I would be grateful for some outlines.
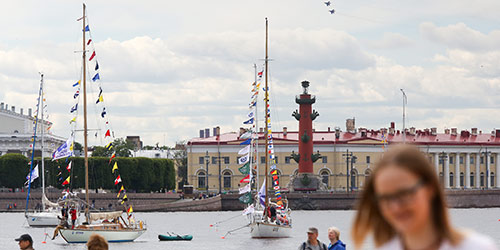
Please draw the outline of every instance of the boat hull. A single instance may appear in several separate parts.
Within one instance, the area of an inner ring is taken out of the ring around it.
[[[158,235],[159,240],[164,241],[188,241],[192,240],[193,236],[191,235],[174,235],[176,236],[168,235]]]
[[[259,222],[255,222],[251,224],[250,225],[252,238],[283,238],[290,237],[292,228],[289,226],[278,225],[267,223]]]
[[[57,216],[59,215],[59,213],[55,211],[53,212],[43,212],[27,213],[26,216],[27,221],[29,225],[29,226],[38,227],[43,227],[56,226],[59,224],[59,220]]]
[[[100,235],[104,237],[108,242],[129,242],[133,241],[143,234],[145,230],[138,229],[122,230],[97,230],[75,229],[61,229],[60,232],[64,240],[68,243],[86,243],[89,239],[91,235],[95,233]]]

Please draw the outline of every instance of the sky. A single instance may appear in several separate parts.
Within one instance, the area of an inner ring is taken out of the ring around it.
[[[309,92],[317,96],[313,107],[320,115],[313,124],[317,130],[338,127],[345,131],[345,119],[355,117],[357,127],[376,129],[388,126],[394,120],[398,129],[402,128],[402,88],[407,94],[407,127],[425,128],[436,127],[442,132],[445,128],[469,129],[475,127],[487,133],[500,126],[499,98],[500,94],[500,0],[485,0],[473,2],[460,0],[420,1],[380,0],[335,0],[329,6],[318,0],[263,1],[203,0],[175,1],[90,0],[85,2],[96,58],[99,62],[101,83],[109,122],[116,138],[138,134],[146,145],[173,145],[177,142],[197,137],[200,129],[220,126],[223,133],[239,130],[246,116],[254,77],[254,63],[260,70],[265,54],[265,17],[269,19],[269,69],[273,131],[279,131],[285,126],[290,131],[298,130],[298,123],[290,114],[298,108],[294,97],[302,92],[300,82],[307,79],[310,83]],[[70,134],[71,107],[75,104],[73,84],[81,78],[82,22],[76,20],[82,16],[82,2],[63,0],[35,1],[6,1],[0,10],[0,101],[24,109],[35,106],[40,76],[43,71],[49,120],[53,122],[52,133],[65,138]],[[103,129],[99,108],[94,104],[99,91],[96,83],[89,82],[89,128]],[[90,136],[90,144],[102,145],[102,136]]]

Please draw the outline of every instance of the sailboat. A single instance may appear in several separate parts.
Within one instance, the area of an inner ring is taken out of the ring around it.
[[[91,43],[86,41],[85,36],[87,31],[90,31],[86,25],[86,5],[83,3],[83,15],[80,19],[83,23],[83,48],[82,52],[83,70],[83,77],[82,81],[83,91],[84,127],[83,131],[84,139],[84,154],[85,176],[85,222],[71,229],[61,229],[60,232],[63,239],[68,243],[83,243],[87,242],[91,235],[96,233],[102,236],[109,242],[128,242],[133,241],[143,234],[146,230],[144,222],[131,219],[133,217],[127,215],[133,211],[127,211],[126,220],[122,216],[124,211],[104,212],[100,212],[94,213],[89,211],[89,185],[88,152],[88,144],[87,135],[88,133],[87,120],[86,65],[86,43]],[[95,56],[95,51],[90,59]],[[131,206],[128,210],[132,210]]]
[[[265,60],[265,86],[264,90],[265,96],[265,139],[265,178],[256,200],[255,209],[247,214],[250,221],[250,231],[252,238],[277,238],[290,237],[292,228],[292,221],[290,215],[291,211],[288,207],[288,203],[286,199],[281,197],[279,185],[279,180],[277,176],[276,163],[274,153],[272,138],[272,133],[270,119],[270,115],[268,77],[268,21],[266,17],[266,43],[265,47],[266,51]],[[267,183],[272,183],[273,190],[275,191],[275,201],[270,201]],[[269,177],[270,172],[272,177],[271,182]],[[269,168],[269,161],[271,165]]]
[[[42,169],[41,173],[42,191],[42,210],[40,211],[28,212],[29,199],[30,195],[32,179],[35,176],[32,176],[32,171],[30,172],[28,188],[28,192],[25,212],[25,216],[27,220],[29,226],[54,226],[58,225],[59,221],[58,217],[59,213],[59,205],[48,200],[45,193],[45,175],[44,152],[44,130],[45,132],[44,111],[45,107],[44,103],[45,99],[44,94],[44,83],[43,79],[44,75],[41,73],[41,79],[40,84],[38,101],[36,113],[35,118],[35,125],[32,148],[31,161],[30,163],[32,168],[34,161],[34,156],[36,140],[37,128],[39,121],[41,122],[42,129],[40,130],[41,134],[41,155],[42,159],[41,161]],[[39,111],[41,116],[39,120]]]

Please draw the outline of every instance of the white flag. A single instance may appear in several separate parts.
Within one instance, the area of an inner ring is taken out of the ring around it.
[[[252,203],[251,205],[244,209],[243,211],[243,215],[245,215],[250,214],[254,212],[254,206]]]
[[[250,145],[247,145],[247,146],[243,148],[240,150],[239,150],[238,154],[240,155],[244,155],[249,153],[250,147]]]
[[[74,155],[73,150],[73,138],[70,137],[67,141],[58,148],[57,148],[52,155],[52,160],[55,160],[72,156]]]
[[[248,154],[239,158],[238,159],[238,164],[242,165],[243,164],[247,163],[249,160],[249,156]]]
[[[262,207],[265,208],[265,202],[266,196],[265,198],[266,190],[266,182],[265,179],[258,193],[259,201]]]
[[[251,137],[252,133],[252,131],[248,131],[244,133],[240,136],[240,139],[247,139]]]
[[[252,110],[248,113],[247,117],[249,118],[253,118],[254,116],[254,111]]]
[[[31,182],[29,183],[32,183],[35,179],[39,177],[38,163],[35,168],[32,170],[31,175]],[[27,183],[26,181],[27,184],[30,179],[30,174],[28,174],[26,178],[27,179]]]
[[[246,186],[239,188],[239,194],[243,194],[249,192],[250,192],[251,188],[250,189],[250,184],[247,184]]]

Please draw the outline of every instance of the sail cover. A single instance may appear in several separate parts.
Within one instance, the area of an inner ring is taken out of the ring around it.
[[[42,195],[42,203],[47,207],[57,208],[60,206],[56,203],[52,202],[44,195]]]
[[[90,213],[90,220],[94,221],[101,220],[112,220],[117,218],[121,216],[122,212],[123,211],[113,211],[115,212],[110,212],[94,213]]]

